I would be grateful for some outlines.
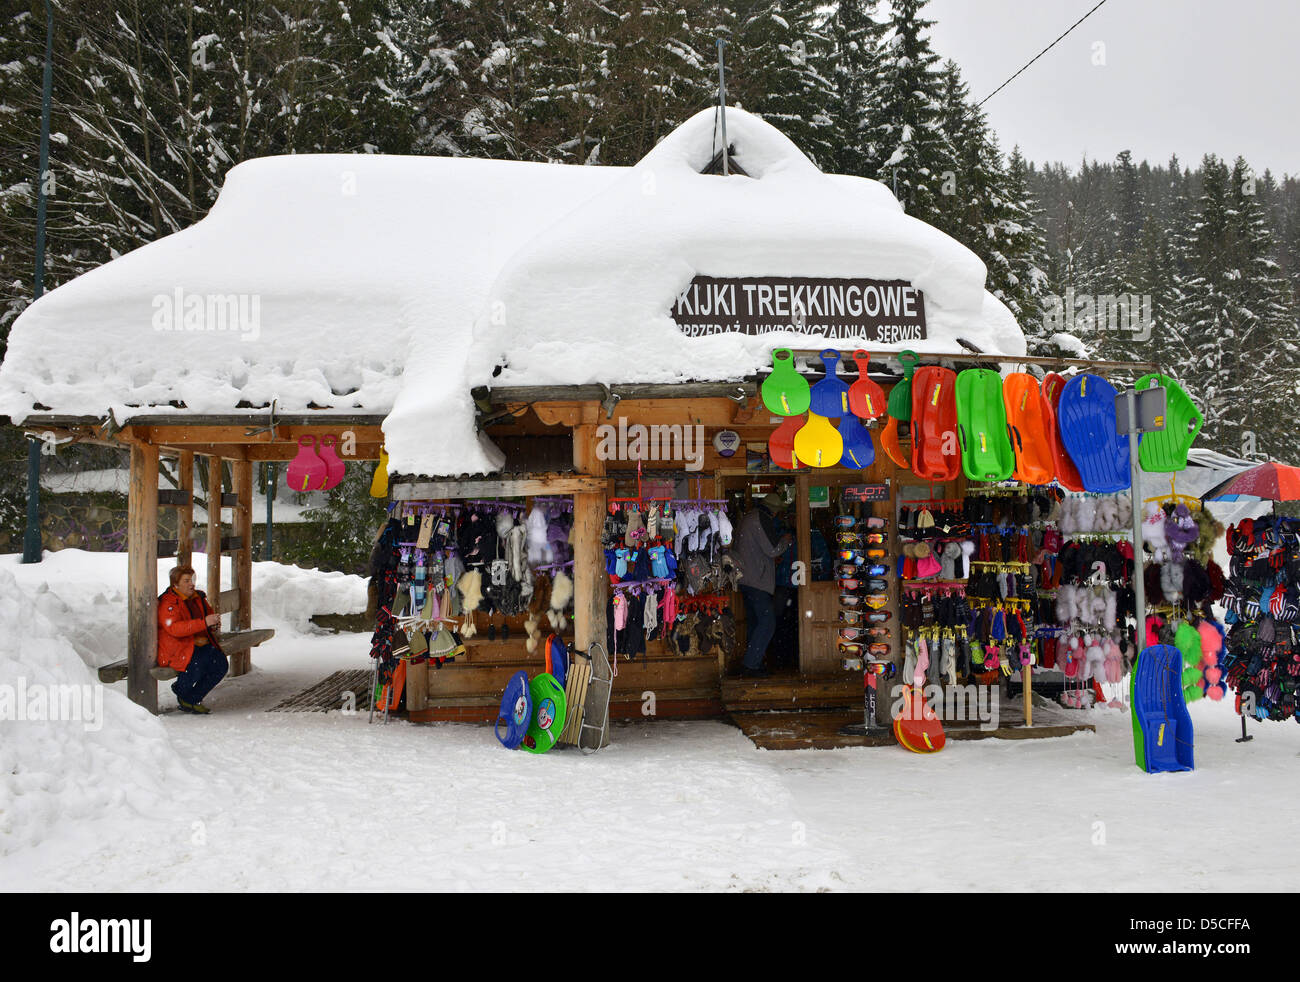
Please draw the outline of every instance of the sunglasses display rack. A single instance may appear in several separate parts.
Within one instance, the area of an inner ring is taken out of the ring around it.
[[[877,516],[860,516],[845,512],[835,517],[835,577],[839,586],[838,645],[842,668],[847,671],[862,671],[864,683],[864,721],[861,727],[852,726],[853,732],[872,732],[886,727],[877,723],[877,684],[882,679],[889,680],[896,670],[893,660],[889,579],[892,574],[890,551],[889,519]]]

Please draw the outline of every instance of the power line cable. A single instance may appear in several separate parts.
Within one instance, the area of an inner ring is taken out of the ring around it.
[[[975,105],[975,109],[979,109],[985,103],[1005,88],[1038,60],[1047,53],[1101,7],[1108,0],[1098,0],[1100,1],[1064,32],[1047,46],[985,98]]]

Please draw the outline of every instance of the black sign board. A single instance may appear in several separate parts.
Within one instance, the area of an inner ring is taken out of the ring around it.
[[[842,487],[840,498],[844,501],[869,502],[889,500],[889,488],[887,484],[873,484],[871,485],[855,485]]]
[[[783,331],[820,336],[828,340],[858,340],[889,345],[924,340],[927,336],[923,292],[902,280],[886,281],[854,278],[758,277],[719,278],[697,275],[673,302],[671,316],[685,336],[700,337],[731,333],[754,335]]]

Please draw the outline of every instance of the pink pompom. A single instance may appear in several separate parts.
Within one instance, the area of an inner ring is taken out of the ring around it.
[[[1212,667],[1205,670],[1205,678],[1211,687],[1217,686],[1222,676],[1222,670],[1216,667]]]
[[[1223,638],[1219,631],[1207,620],[1202,620],[1196,628],[1201,638],[1201,647],[1204,654],[1216,654],[1221,650]]]
[[[1223,699],[1226,693],[1226,687],[1221,684],[1213,685],[1207,690],[1206,695],[1211,701],[1219,701]]]

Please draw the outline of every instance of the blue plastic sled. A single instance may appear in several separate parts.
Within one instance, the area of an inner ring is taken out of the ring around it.
[[[516,749],[522,742],[533,717],[533,709],[527,673],[521,670],[513,675],[507,684],[502,699],[499,714],[494,727],[496,738],[508,749]],[[505,733],[502,732],[502,724],[505,724]]]
[[[1061,395],[1058,410],[1058,424],[1063,442],[1070,457],[1077,466],[1085,491],[1111,494],[1129,488],[1131,482],[1128,437],[1117,434],[1114,401],[1117,391],[1106,379],[1086,373],[1070,377]]]
[[[1130,687],[1136,764],[1149,773],[1194,770],[1194,737],[1192,723],[1184,700],[1182,680],[1183,655],[1175,646],[1158,645],[1147,648],[1141,652],[1133,669]]]

